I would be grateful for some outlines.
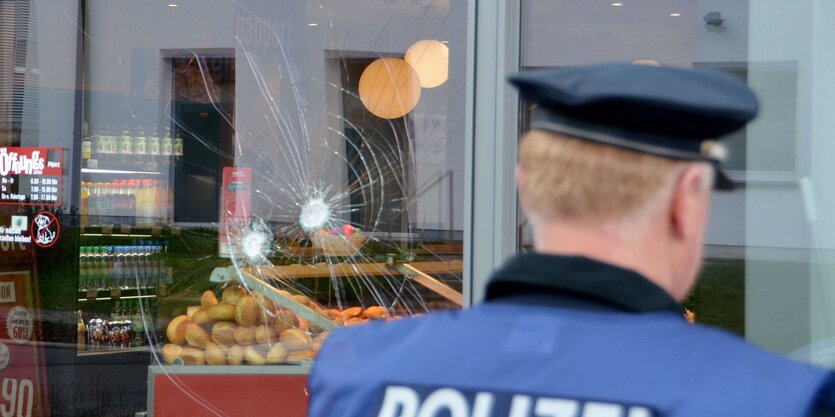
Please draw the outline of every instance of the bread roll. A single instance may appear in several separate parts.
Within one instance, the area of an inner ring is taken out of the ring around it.
[[[189,316],[181,315],[174,318],[167,327],[166,335],[170,343],[180,345],[186,342],[185,332],[186,334],[186,328],[190,322]]]
[[[258,305],[254,298],[250,296],[245,296],[239,300],[235,310],[235,321],[242,326],[254,326],[258,320]]]
[[[184,364],[189,365],[205,365],[205,355],[203,351],[199,349],[191,347],[186,347],[181,350],[180,358]]]
[[[222,295],[222,299],[223,301],[233,305],[236,305],[241,298],[247,295],[246,290],[239,286],[234,285],[228,287],[223,290]]]
[[[363,319],[358,317],[355,317],[345,320],[345,326],[352,326],[366,323],[366,320]]]
[[[299,323],[297,317],[294,313],[284,310],[283,310],[279,313],[278,313],[272,326],[275,332],[279,333],[285,330],[298,327]]]
[[[379,320],[380,319],[385,319],[387,315],[386,311],[383,307],[379,306],[372,306],[366,309],[365,309],[363,314],[369,319]]]
[[[259,344],[268,345],[272,344],[275,340],[275,334],[271,328],[264,325],[261,325],[256,328],[255,333],[255,339]]]
[[[270,364],[276,364],[280,363],[285,362],[287,357],[289,353],[285,347],[279,343],[272,346],[266,357],[266,362]]]
[[[262,365],[266,364],[266,356],[253,346],[245,346],[243,353],[244,360],[248,363],[252,365]]]
[[[304,350],[300,351],[289,353],[286,359],[287,362],[301,362],[313,360],[315,356],[314,352],[310,350]]]
[[[162,352],[162,356],[164,361],[169,364],[174,364],[180,357],[183,348],[179,345],[169,343],[163,346]]]
[[[307,332],[308,331],[310,327],[309,322],[305,319],[301,317],[297,317],[297,328],[303,332]]]
[[[325,331],[316,336],[313,340],[314,343],[324,344],[324,343],[327,339],[330,333],[330,332]]]
[[[252,296],[255,299],[258,306],[259,318],[259,322],[262,324],[271,325],[275,318],[275,307],[273,301],[269,299],[265,296],[259,292],[253,291]]]
[[[214,293],[210,290],[206,290],[201,297],[201,308],[209,308],[219,303]]]
[[[239,345],[234,345],[230,347],[227,353],[227,363],[230,365],[241,365],[243,362],[243,354],[244,348]]]
[[[205,348],[205,358],[206,362],[210,365],[227,365],[227,355],[225,349],[221,346],[215,343],[211,342],[207,342]]]
[[[341,311],[337,309],[329,309],[325,310],[323,315],[327,317],[330,320],[335,320],[339,318],[341,318]]]
[[[201,308],[200,306],[191,306],[187,307],[187,315],[190,319],[193,315],[193,314]]]
[[[279,342],[290,352],[309,349],[311,342],[307,334],[298,329],[289,329],[280,333],[279,338]]]
[[[239,326],[234,331],[234,338],[236,343],[242,345],[252,345],[255,341],[255,327],[249,327]]]
[[[236,327],[234,323],[224,321],[215,323],[212,329],[211,338],[214,342],[225,346],[229,346],[235,343],[234,335],[234,331]]]
[[[205,347],[206,343],[210,340],[209,335],[203,328],[203,327],[196,323],[190,323],[186,328],[186,340],[190,346],[201,348]]]
[[[361,307],[353,307],[343,310],[341,313],[342,318],[347,320],[348,319],[356,317],[362,314],[363,312],[363,308]]]
[[[311,300],[307,297],[303,295],[292,295],[292,299],[298,303],[302,305],[308,306],[312,304]]]
[[[203,326],[207,328],[213,324],[214,320],[209,317],[207,308],[201,308],[193,314],[192,318],[192,322]]]
[[[208,316],[211,320],[216,321],[234,321],[235,317],[235,306],[226,302],[221,302],[216,305],[209,308],[208,311]]]

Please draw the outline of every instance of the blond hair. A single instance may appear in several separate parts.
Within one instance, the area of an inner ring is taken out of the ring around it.
[[[598,220],[623,220],[648,211],[661,192],[686,165],[686,163],[656,156],[598,144],[548,132],[534,130],[527,133],[522,139],[519,150],[519,166],[522,173],[519,192],[522,203],[528,215],[534,219],[549,220],[560,218],[584,218]]]

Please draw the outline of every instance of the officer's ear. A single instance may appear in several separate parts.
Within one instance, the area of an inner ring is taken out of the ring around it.
[[[695,164],[690,164],[681,171],[674,184],[670,206],[669,217],[672,232],[674,237],[679,240],[684,240],[703,235],[704,220],[709,202],[709,190],[704,187],[704,170]]]

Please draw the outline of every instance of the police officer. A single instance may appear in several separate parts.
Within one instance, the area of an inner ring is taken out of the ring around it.
[[[727,189],[733,185],[718,167],[725,153],[717,140],[755,118],[759,104],[746,85],[718,72],[627,64],[609,64],[570,69],[524,73],[510,78],[522,97],[535,104],[530,130],[520,143],[517,179],[522,207],[533,225],[535,251],[512,258],[489,281],[485,302],[465,311],[440,313],[388,324],[375,324],[335,332],[322,350],[310,378],[310,417],[530,417],[664,417],[817,416],[833,412],[832,378],[829,372],[761,351],[730,334],[685,322],[679,304],[692,288],[698,272],[712,188]]]

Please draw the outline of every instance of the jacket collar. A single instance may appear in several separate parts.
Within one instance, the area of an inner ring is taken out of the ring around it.
[[[678,303],[664,290],[641,275],[634,271],[584,257],[551,255],[529,252],[515,257],[510,260],[492,276],[488,285],[485,299],[489,302],[499,302],[544,304],[559,307],[609,311],[634,312],[670,312],[681,316],[682,310]]]

